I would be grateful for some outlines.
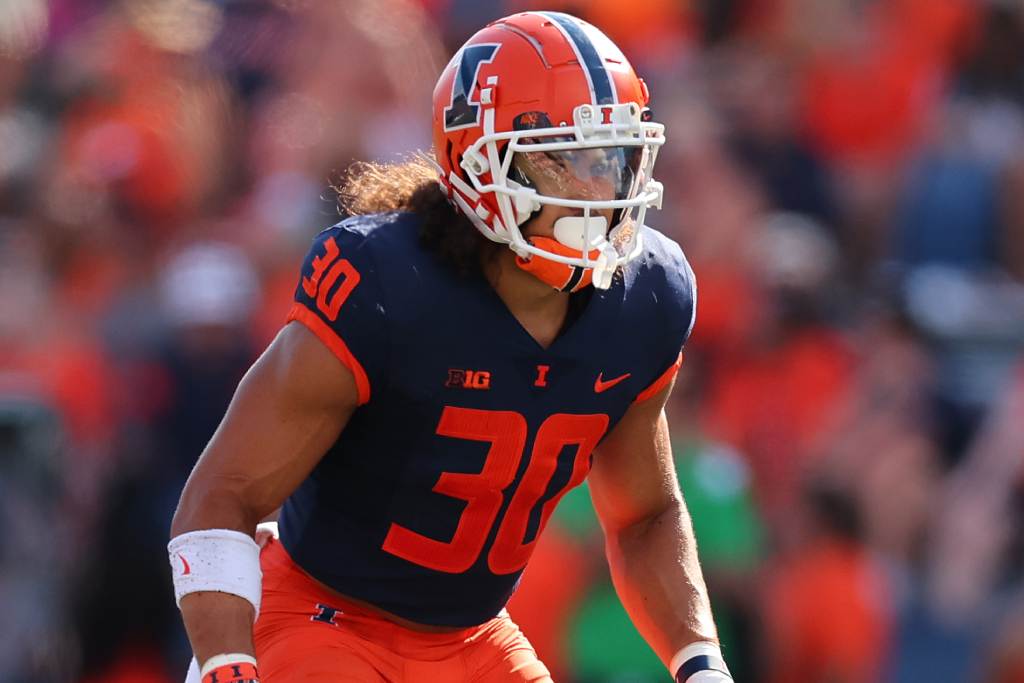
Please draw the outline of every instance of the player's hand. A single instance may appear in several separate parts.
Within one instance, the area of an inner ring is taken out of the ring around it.
[[[271,539],[279,539],[278,523],[276,522],[265,522],[258,525],[254,536],[254,540],[261,549],[267,545]]]

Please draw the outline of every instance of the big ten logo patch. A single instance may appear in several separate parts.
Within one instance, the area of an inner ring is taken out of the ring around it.
[[[486,390],[490,388],[491,373],[488,371],[477,370],[449,369],[447,379],[445,385],[448,388],[460,388],[469,389]]]

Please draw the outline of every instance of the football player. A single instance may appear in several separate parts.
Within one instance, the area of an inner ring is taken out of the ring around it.
[[[647,87],[613,43],[596,28],[567,14],[528,11],[493,22],[469,39],[443,71],[434,92],[434,167],[417,160],[357,175],[344,192],[352,217],[318,234],[303,265],[288,323],[247,374],[185,488],[173,524],[169,553],[177,598],[204,683],[307,681],[550,681],[550,675],[504,608],[552,511],[564,493],[588,476],[617,590],[633,621],[679,683],[732,681],[720,652],[690,523],[674,474],[664,406],[695,318],[694,276],[677,244],[644,225],[645,212],[661,204],[662,186],[651,176],[664,128],[650,119]],[[258,522],[280,506],[280,536],[261,548],[252,538]]]

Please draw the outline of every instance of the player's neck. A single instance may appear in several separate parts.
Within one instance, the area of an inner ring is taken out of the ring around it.
[[[542,346],[546,348],[554,341],[562,327],[568,310],[569,295],[554,289],[516,266],[514,253],[510,249],[489,262],[484,266],[486,278],[508,309],[530,335]]]

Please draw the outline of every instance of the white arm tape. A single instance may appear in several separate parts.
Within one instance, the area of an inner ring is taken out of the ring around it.
[[[706,656],[718,659],[724,661],[720,647],[712,642],[706,641],[697,641],[686,646],[674,655],[670,663],[670,672],[674,677],[678,673],[681,667],[692,658],[698,656]],[[692,681],[698,674],[694,674],[690,680]]]
[[[215,591],[235,595],[249,601],[253,606],[257,617],[260,609],[262,573],[260,567],[260,548],[251,537],[238,531],[223,529],[210,529],[184,533],[172,539],[168,545],[169,560],[171,565],[176,602],[179,607],[183,597],[193,592]]]
[[[229,664],[247,663],[256,666],[257,662],[255,658],[250,655],[239,653],[225,654],[216,655],[212,657],[204,663],[200,671],[200,678],[205,677],[207,673],[221,666]]]

